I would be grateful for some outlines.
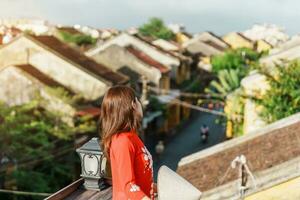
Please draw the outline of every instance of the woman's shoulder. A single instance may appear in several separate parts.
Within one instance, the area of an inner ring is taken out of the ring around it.
[[[134,144],[138,136],[135,133],[131,132],[124,132],[116,134],[112,137],[112,145],[116,144],[117,146],[124,145],[129,145]]]

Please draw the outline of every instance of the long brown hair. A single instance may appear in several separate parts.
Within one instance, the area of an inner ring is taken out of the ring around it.
[[[134,101],[136,104],[136,97],[135,93],[133,89],[127,86],[114,86],[109,89],[104,96],[103,101],[101,105],[100,125],[101,123],[100,135],[102,148],[106,156],[109,157],[109,151],[112,138],[113,135],[134,130],[137,131],[140,126],[141,117],[135,111],[132,105]]]

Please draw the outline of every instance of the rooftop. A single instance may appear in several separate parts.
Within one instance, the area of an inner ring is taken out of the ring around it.
[[[162,73],[166,73],[170,71],[167,67],[157,61],[153,59],[149,56],[138,49],[134,47],[131,45],[130,45],[125,48],[132,54],[144,62],[158,69]]]
[[[200,41],[198,41],[191,44],[187,47],[187,51],[192,54],[198,54],[204,56],[211,56],[216,55],[222,53],[224,49],[219,46],[218,47],[215,43],[206,41],[207,42]]]
[[[89,106],[82,108],[78,108],[78,111],[76,113],[77,116],[84,116],[89,115],[93,117],[99,117],[101,112],[100,108],[95,107],[91,106]]]
[[[93,60],[94,59],[89,58],[80,52],[74,49],[68,45],[62,42],[56,38],[52,36],[35,36],[31,35],[30,37],[48,47],[52,50],[58,53],[73,62],[83,67],[89,71],[102,78],[114,84],[124,84],[128,82],[128,77],[125,76],[121,74],[115,72],[111,70],[105,66],[100,64]]]
[[[50,87],[59,87],[64,89],[72,94],[75,94],[68,88],[67,88],[58,82],[48,76],[40,71],[36,68],[33,66],[29,64],[24,64],[22,65],[13,65],[17,68],[20,69],[38,80],[44,84]]]
[[[151,46],[157,50],[163,53],[180,60],[189,60],[189,58],[183,55],[172,51],[168,51],[157,45],[156,45],[150,40],[145,37],[136,34],[136,35],[133,36],[135,37]]]
[[[223,39],[212,32],[208,31],[207,31],[205,32],[204,32],[197,34],[191,39],[185,42],[183,45],[185,48],[190,45],[196,42],[203,41],[211,41],[218,45],[219,46],[223,47],[224,49],[229,47],[230,45],[223,40]]]
[[[294,115],[271,124],[261,129],[250,133],[244,136],[225,142],[183,158],[178,165],[178,173],[180,174],[202,191],[208,191],[226,184],[238,179],[238,174],[233,169],[226,174],[226,170],[230,167],[232,161],[238,156],[244,154],[248,161],[250,170],[254,173],[258,173],[292,160],[300,156],[300,114],[296,114]]]
[[[61,27],[57,27],[56,29],[60,31],[66,32],[72,34],[82,34],[82,33],[73,27],[63,26]]]
[[[220,51],[224,51],[225,49],[225,48],[212,41],[208,40],[207,41],[203,41],[204,43],[209,45]]]
[[[243,34],[239,32],[236,32],[237,36],[238,35],[249,42],[254,42],[249,38],[247,37]]]

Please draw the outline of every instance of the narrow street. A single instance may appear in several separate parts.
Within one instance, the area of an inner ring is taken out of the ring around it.
[[[160,159],[155,158],[154,163],[154,174],[156,180],[157,173],[160,166],[165,165],[172,169],[172,170],[176,170],[177,164],[180,160],[183,157],[214,145],[219,143],[225,140],[225,136],[224,129],[221,125],[215,123],[216,116],[208,113],[200,112],[195,112],[193,117],[183,126],[169,142],[170,143],[166,144],[164,153],[161,155]],[[204,144],[202,143],[200,135],[200,128],[202,124],[206,124],[210,130],[208,142]]]

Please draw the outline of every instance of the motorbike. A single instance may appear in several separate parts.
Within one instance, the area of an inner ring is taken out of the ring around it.
[[[208,133],[202,133],[201,135],[202,143],[207,143],[208,139]]]

